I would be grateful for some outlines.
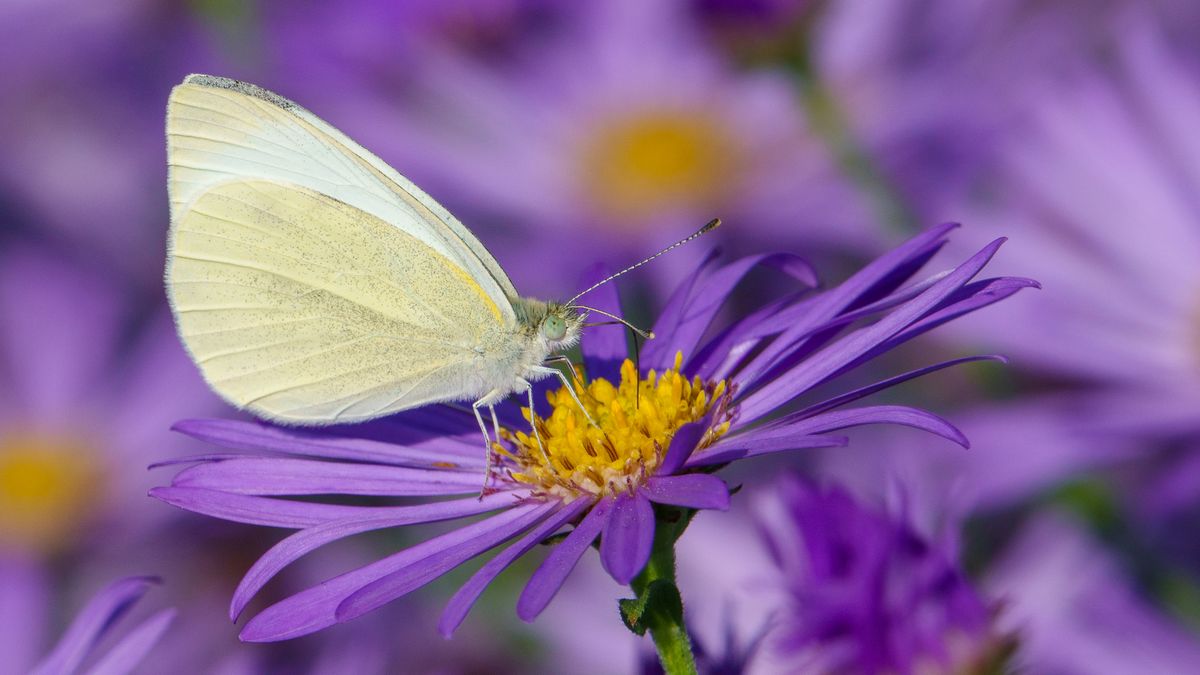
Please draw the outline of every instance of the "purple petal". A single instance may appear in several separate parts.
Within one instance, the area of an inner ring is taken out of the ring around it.
[[[770,442],[775,439],[796,435],[820,433],[869,424],[899,424],[923,430],[945,438],[965,447],[970,447],[966,437],[955,427],[943,418],[927,411],[905,406],[884,405],[826,412],[800,420],[779,422],[746,433],[744,443]]]
[[[804,335],[809,335],[817,328],[874,293],[886,292],[903,281],[911,272],[912,262],[925,260],[931,252],[942,246],[948,233],[958,225],[948,223],[928,229],[869,263],[841,284],[806,303],[807,311],[802,315],[770,345],[745,366],[737,376],[739,381],[752,382],[787,353]]]
[[[93,646],[112,624],[128,607],[141,598],[150,587],[158,583],[157,579],[149,577],[129,577],[114,582],[98,593],[78,614],[56,646],[34,671],[34,675],[56,675],[75,671]]]
[[[655,323],[652,330],[662,341],[669,342],[673,340],[674,330],[683,323],[683,315],[695,294],[703,279],[717,263],[720,251],[713,249],[708,252],[705,257],[697,266],[695,271],[680,283],[672,293]],[[674,350],[670,350],[670,345],[659,347],[655,341],[649,341],[646,346],[641,358],[648,367],[663,367],[658,362],[667,352],[673,360]],[[654,366],[650,366],[650,354],[655,357]]]
[[[616,498],[612,514],[603,531],[600,553],[603,566],[618,583],[626,586],[639,573],[649,559],[655,531],[655,515],[650,501],[639,491],[632,495],[623,494]]]
[[[808,407],[787,416],[783,419],[793,418],[798,419],[809,417],[818,413],[830,410],[913,379],[950,367],[971,362],[986,361],[1008,362],[1007,358],[1001,355],[979,355],[950,360],[913,370],[854,390]]]
[[[242,640],[250,642],[268,642],[288,639],[312,633],[337,623],[336,611],[339,604],[354,591],[372,582],[407,566],[419,562],[440,551],[485,537],[495,531],[506,531],[515,521],[521,521],[533,512],[544,512],[548,505],[544,501],[520,505],[484,520],[469,524],[413,546],[370,564],[338,576],[293,595],[265,609],[248,622],[239,635]]]
[[[357,464],[283,458],[243,458],[193,466],[178,473],[171,484],[176,487],[210,488],[233,493],[256,495],[299,495],[332,494],[391,496],[422,496],[460,494],[479,490],[482,483],[482,472],[430,470],[403,467]]]
[[[157,487],[149,491],[150,496],[188,511],[236,522],[293,529],[309,527],[330,521],[355,516],[365,507],[314,503],[227,493],[222,491],[201,488]]]
[[[682,351],[687,357],[692,355],[704,334],[733,290],[749,271],[760,265],[773,267],[782,271],[810,287],[815,287],[818,283],[815,272],[807,262],[793,254],[778,253],[749,256],[722,267],[705,278],[692,282],[687,298],[677,305],[673,297],[653,330],[666,339],[648,342],[642,358],[648,367],[667,368],[673,363],[676,351]]]
[[[614,382],[619,380],[620,365],[628,355],[624,326],[617,325],[588,327],[580,344],[588,378],[593,379],[603,378]],[[582,302],[589,306],[621,317],[621,307],[615,283],[610,282],[590,292]],[[587,269],[582,277],[581,288],[587,288],[608,276],[612,270],[605,264],[595,264]],[[596,320],[605,320],[602,316]]]
[[[280,541],[258,559],[242,579],[233,596],[230,607],[230,618],[235,622],[247,604],[269,580],[289,564],[315,549],[345,537],[378,529],[453,519],[487,512],[513,505],[512,493],[499,493],[480,498],[473,497],[462,499],[407,506],[385,507],[374,513],[361,513],[344,519],[328,522],[302,530]]]
[[[531,577],[518,600],[517,613],[522,620],[529,622],[536,618],[545,608],[557,593],[580,558],[605,527],[612,513],[612,498],[604,498],[597,502],[584,518],[566,538],[555,546]]]
[[[864,354],[846,367],[851,368],[937,327],[966,314],[973,312],[1002,300],[1025,288],[1040,288],[1040,284],[1032,280],[1013,277],[993,279],[966,286],[954,297],[950,298],[951,302],[940,307]]]
[[[351,620],[376,609],[430,582],[478,555],[524,532],[549,516],[561,506],[561,502],[546,502],[510,523],[492,529],[470,540],[437,550],[425,557],[359,588],[343,600],[334,611],[338,622]]]
[[[483,468],[485,459],[481,443],[468,449],[463,443],[453,442],[435,447],[413,448],[370,439],[332,436],[327,433],[281,428],[254,422],[210,419],[195,419],[177,422],[172,428],[189,436],[228,448],[253,451],[265,451],[324,458],[431,468],[456,468],[448,463],[464,468]]]
[[[56,590],[51,582],[52,571],[31,556],[0,556],[0,624],[4,631],[0,639],[0,651],[4,658],[4,665],[17,673],[27,673],[44,656],[46,627],[52,625],[51,618]]]
[[[88,670],[88,675],[124,675],[133,671],[142,661],[150,650],[156,645],[175,618],[176,610],[168,609],[156,613],[125,636],[98,662]]]
[[[987,263],[1003,242],[1002,238],[994,241],[914,299],[905,303],[875,323],[847,335],[774,378],[742,401],[740,407],[743,422],[748,422],[758,418],[810,388],[855,359],[906,328],[939,304],[942,300],[961,287]]]
[[[125,314],[123,301],[118,287],[42,249],[26,245],[15,245],[9,238],[0,267],[0,369],[6,376],[5,387],[21,405],[21,412],[33,420],[60,420],[71,414],[71,410],[88,400],[96,386],[110,384],[104,370],[115,352]]]
[[[703,345],[688,361],[685,368],[689,375],[699,375],[705,380],[725,379],[733,369],[747,354],[752,353],[764,338],[785,331],[807,311],[816,297],[802,298],[801,292],[784,297],[763,306],[722,330],[717,336]],[[774,321],[778,318],[786,318],[788,321]]]
[[[455,594],[448,603],[439,622],[439,632],[448,639],[465,618],[467,614],[485,588],[506,568],[565,524],[576,517],[592,504],[587,499],[576,499],[523,537],[523,538],[494,557],[474,574]]]
[[[696,509],[706,509],[727,510],[730,503],[729,489],[723,480],[711,474],[696,473],[674,476],[656,476],[649,479],[643,489],[644,494],[653,502]]]
[[[739,459],[791,450],[832,447],[841,447],[848,444],[848,439],[843,436],[821,435],[795,436],[790,434],[767,438],[758,438],[748,433],[725,437],[712,446],[692,456],[685,464],[685,469],[726,463]]]
[[[233,459],[241,459],[249,456],[243,453],[209,453],[200,455],[191,455],[173,458],[155,462],[147,466],[147,470],[154,470],[162,468],[187,464],[195,464],[208,463]]]
[[[709,416],[699,421],[686,424],[677,429],[674,435],[661,463],[656,471],[656,475],[664,476],[673,474],[681,468],[695,450],[697,445],[711,425],[712,421]]]

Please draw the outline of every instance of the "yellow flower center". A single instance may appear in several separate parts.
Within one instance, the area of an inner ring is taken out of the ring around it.
[[[719,121],[691,112],[656,111],[614,120],[601,127],[584,147],[582,157],[585,188],[592,202],[614,220],[643,225],[646,218],[662,210],[681,205],[710,208],[718,204],[730,188],[729,184],[736,171],[736,149]]]
[[[576,388],[577,396],[597,426],[593,426],[565,387],[547,394],[553,410],[548,418],[536,417],[533,422],[541,435],[541,445],[532,433],[501,431],[502,437],[512,445],[511,451],[497,444],[495,449],[518,464],[512,472],[513,480],[541,488],[547,493],[570,497],[584,493],[600,495],[633,489],[658,468],[676,431],[685,424],[703,419],[715,407],[713,425],[700,441],[700,447],[708,446],[729,429],[726,408],[729,398],[726,382],[707,383],[681,375],[682,354],[677,354],[674,366],[658,375],[652,369],[643,379],[628,359],[621,366],[621,382],[616,386],[601,377]],[[530,415],[529,408],[522,408],[527,421]]]
[[[96,482],[97,469],[83,445],[73,439],[55,436],[24,433],[0,438],[0,548],[12,548],[39,553],[52,553],[62,548],[83,524]]]

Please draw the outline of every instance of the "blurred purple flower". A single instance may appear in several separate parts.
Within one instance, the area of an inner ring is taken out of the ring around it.
[[[791,601],[776,619],[780,624],[771,636],[772,648],[819,673],[858,673],[971,672],[993,658],[992,611],[957,566],[955,547],[925,539],[907,523],[903,514],[898,518],[867,510],[840,488],[820,488],[794,475],[778,481],[777,499],[760,524]]]
[[[558,16],[554,31],[544,40],[529,40],[504,68],[430,48],[402,74],[406,82],[399,109],[375,106],[374,120],[403,115],[404,128],[391,123],[376,136],[363,132],[374,148],[470,222],[490,221],[509,228],[492,241],[501,260],[538,261],[538,265],[509,264],[520,285],[535,286],[576,272],[570,250],[610,251],[604,258],[632,256],[718,216],[736,227],[738,247],[755,240],[817,241],[855,247],[876,243],[852,189],[840,179],[822,143],[810,135],[791,85],[782,73],[740,73],[707,46],[684,2],[649,3],[625,0],[603,3],[580,3]],[[667,261],[659,272],[681,263]]]
[[[1081,413],[1100,435],[1117,430],[1155,437],[1200,433],[1200,324],[1197,320],[1199,303],[1200,207],[1195,196],[1200,187],[1200,142],[1193,129],[1200,118],[1200,93],[1195,70],[1177,59],[1148,27],[1134,24],[1115,55],[1118,74],[1111,78],[1082,69],[1068,82],[1046,87],[1034,104],[1031,129],[1005,151],[989,194],[963,207],[985,224],[984,231],[1016,231],[1028,245],[1005,263],[1005,270],[1036,271],[1049,290],[1034,300],[993,314],[989,319],[950,334],[1002,350],[1025,365],[1066,377],[1079,385]]]
[[[985,587],[1005,605],[1000,617],[1002,627],[1017,633],[1020,647],[1012,664],[1021,671],[1098,675],[1135,673],[1178,674],[1192,673],[1200,659],[1200,638],[1164,616],[1141,597],[1114,558],[1073,523],[1059,516],[1043,515],[1024,528],[999,562],[993,565]]]
[[[181,350],[167,317],[143,317],[142,330],[130,330],[133,317],[117,286],[79,265],[25,244],[15,244],[0,254],[0,587],[0,616],[5,625],[0,672],[11,666],[23,672],[44,646],[41,637],[61,599],[93,571],[111,579],[111,568],[124,569],[131,558],[152,556],[154,528],[169,520],[148,506],[144,496],[152,477],[141,468],[154,456],[177,456],[194,444],[165,433],[165,426],[185,410],[217,404]]]
[[[440,625],[447,636],[457,627],[485,587],[508,565],[571,522],[576,525],[537,569],[518,602],[518,615],[530,621],[545,608],[584,552],[601,534],[600,558],[612,578],[626,585],[647,562],[655,529],[654,502],[696,509],[724,509],[730,500],[725,482],[704,470],[743,458],[796,449],[843,445],[846,439],[826,432],[866,424],[905,424],[966,444],[956,428],[932,413],[899,405],[839,408],[894,384],[973,358],[936,364],[834,397],[762,423],[793,399],[932,328],[1008,296],[1033,282],[1008,278],[972,281],[1002,243],[999,239],[953,269],[908,286],[902,286],[944,242],[952,224],[927,231],[871,263],[836,288],[812,295],[812,270],[798,258],[784,254],[751,256],[720,267],[712,255],[677,290],[653,329],[658,337],[643,349],[642,364],[658,370],[639,375],[625,356],[624,335],[594,330],[582,346],[590,382],[581,396],[604,431],[591,429],[566,390],[550,394],[554,413],[536,418],[547,454],[524,432],[506,432],[507,447],[495,451],[501,470],[488,495],[473,496],[484,479],[474,420],[458,411],[435,407],[383,422],[389,432],[380,437],[361,437],[373,427],[351,427],[337,433],[288,430],[259,424],[211,420],[182,421],[176,428],[191,436],[254,454],[202,456],[152,495],[179,507],[230,520],[300,530],[271,549],[250,569],[234,596],[230,613],[235,619],[264,584],[292,561],[325,544],[360,532],[498,512],[294,595],[262,611],[244,627],[243,640],[268,641],[300,636],[357,617],[426,584],[459,565],[515,537],[525,535],[486,564],[453,596]],[[792,277],[791,291],[701,341],[730,292],[746,273],[759,266],[775,267]],[[281,496],[324,494],[421,497],[467,495],[458,499],[399,506],[360,506],[276,499]],[[615,289],[610,284],[592,298],[599,308],[619,312]],[[521,428],[520,417],[509,414],[505,427]],[[853,322],[876,320],[842,335]]]
[[[859,450],[853,453],[826,452],[819,455],[821,471],[861,494],[886,495],[891,481],[898,480],[911,489],[913,513],[933,515],[943,512],[948,498],[963,512],[1002,508],[1033,497],[1081,473],[1138,456],[1144,448],[1126,439],[1094,432],[1089,407],[1072,395],[1041,394],[1014,401],[977,404],[954,413],[955,423],[972,442],[971,452],[965,453],[950,444],[930,443],[926,437],[898,432],[884,434],[865,429],[854,437]]]
[[[163,160],[163,104],[169,91],[189,70],[215,66],[198,22],[190,20],[187,4],[139,1],[104,7],[85,0],[20,1],[0,3],[0,81],[5,85],[0,101],[0,204],[9,225],[57,242],[144,284],[160,280],[167,208],[161,193],[167,174]]]
[[[0,255],[0,557],[46,557],[79,554],[94,545],[125,543],[162,517],[140,506],[152,479],[138,468],[164,453],[175,457],[191,444],[163,431],[162,426],[185,410],[201,407],[215,409],[215,401],[181,350],[166,316],[150,318],[140,332],[127,332],[133,317],[118,288],[74,263],[19,243]]]
[[[28,626],[21,623],[0,626],[0,654],[4,655],[0,668],[2,673],[29,673],[33,675],[67,675],[78,672],[101,674],[119,674],[133,671],[157,643],[174,619],[175,611],[171,609],[161,610],[142,620],[106,649],[98,648],[104,638],[109,635],[119,620],[157,581],[146,577],[129,577],[112,583],[95,595],[75,617],[57,644],[37,663],[21,661],[21,654],[29,649],[29,644],[13,641],[27,638]],[[1,613],[0,619],[27,622],[27,617]]]
[[[821,3],[810,37],[816,74],[840,102],[857,137],[925,219],[966,218],[956,204],[961,195],[997,191],[987,172],[997,153],[1006,153],[1012,134],[1027,124],[1031,96],[1040,90],[1052,102],[1061,92],[1056,78],[1080,66],[1097,73],[1111,49],[1123,49],[1140,23],[1156,16],[1190,48],[1197,46],[1193,28],[1200,19],[1200,5],[1186,0],[1115,0],[1099,3],[1089,0],[1031,3],[1026,0],[935,0],[883,3],[872,0],[843,0]]]

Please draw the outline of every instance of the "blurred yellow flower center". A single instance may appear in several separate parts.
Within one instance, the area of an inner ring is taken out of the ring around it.
[[[514,460],[519,467],[511,474],[514,480],[539,487],[552,494],[571,497],[584,493],[599,495],[633,489],[658,468],[676,431],[684,424],[700,420],[716,407],[713,426],[701,440],[701,447],[710,444],[729,430],[724,410],[729,398],[726,382],[704,383],[698,377],[690,381],[680,373],[682,354],[677,354],[674,367],[658,375],[654,370],[640,378],[630,359],[622,363],[620,384],[616,386],[601,377],[576,388],[579,398],[599,428],[593,427],[565,387],[547,394],[554,411],[546,418],[535,418],[546,455],[532,434],[502,430],[502,436],[512,444],[512,451],[496,444],[496,450]],[[529,420],[530,411],[525,407],[522,411]]]
[[[730,169],[736,165],[735,148],[721,123],[694,112],[654,112],[611,121],[599,129],[584,148],[583,161],[585,188],[595,206],[617,221],[641,224],[655,212],[681,205],[700,207],[714,207],[729,189],[728,184],[735,172]]]
[[[17,434],[0,438],[0,549],[15,549],[38,553],[53,553],[64,546],[81,525],[92,497],[98,471],[83,446],[73,439],[54,436],[33,434]]]

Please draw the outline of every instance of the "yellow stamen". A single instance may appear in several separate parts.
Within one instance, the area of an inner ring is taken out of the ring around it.
[[[92,501],[98,470],[85,448],[73,439],[28,433],[0,437],[0,549],[13,548],[38,553],[52,553],[64,547],[86,522],[88,506]]]
[[[725,402],[726,382],[705,383],[697,378],[691,381],[681,374],[682,354],[678,354],[673,367],[661,373],[651,371],[641,378],[630,360],[625,360],[621,368],[621,380],[616,387],[606,379],[597,379],[577,387],[579,398],[599,428],[591,425],[566,388],[548,392],[547,398],[554,410],[547,418],[537,417],[549,465],[545,460],[535,438],[521,432],[501,431],[502,437],[512,445],[511,450],[497,445],[497,450],[518,464],[511,476],[517,481],[540,487],[549,493],[574,496],[582,492],[597,495],[629,489],[639,484],[658,467],[676,431],[685,424],[703,419],[716,404]],[[717,420],[701,442],[702,446],[709,445],[729,429],[728,420]],[[522,409],[528,420],[530,412]]]

